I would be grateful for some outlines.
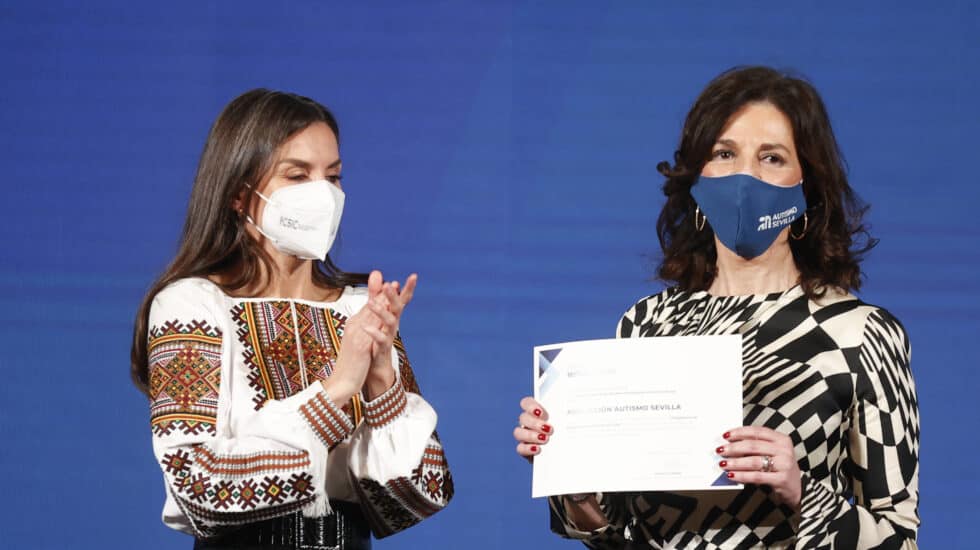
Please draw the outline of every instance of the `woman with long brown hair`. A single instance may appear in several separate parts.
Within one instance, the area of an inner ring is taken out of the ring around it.
[[[437,415],[421,396],[397,330],[402,313],[413,297],[417,276],[411,275],[404,284],[384,282],[377,270],[369,275],[342,272],[328,257],[344,207],[338,125],[332,114],[316,101],[292,94],[259,89],[240,95],[223,110],[211,129],[197,171],[179,249],[173,261],[148,292],[137,315],[132,352],[132,378],[149,399],[154,452],[167,485],[163,522],[196,537],[195,548],[308,548],[369,549],[371,532],[381,538],[409,527],[444,507],[453,495],[453,484],[435,428]]]
[[[564,495],[550,499],[553,531],[594,548],[916,548],[919,418],[907,336],[901,324],[886,310],[863,302],[850,293],[861,286],[860,258],[873,244],[861,220],[865,210],[851,190],[823,102],[810,83],[762,66],[728,71],[711,82],[695,102],[686,119],[674,163],[660,163],[666,200],[657,224],[663,258],[658,275],[673,286],[637,302],[622,318],[617,335],[621,338],[667,336],[737,334],[742,336],[744,424],[719,435],[726,442],[717,448],[706,440],[704,451],[718,454],[718,473],[744,485],[743,490],[696,493],[650,492]],[[547,450],[547,442],[561,436],[561,426],[551,426],[546,409],[527,396],[514,431],[518,454],[529,459]]]

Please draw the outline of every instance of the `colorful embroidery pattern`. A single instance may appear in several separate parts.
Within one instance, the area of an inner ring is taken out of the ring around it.
[[[166,474],[172,478],[172,486],[182,508],[198,519],[213,523],[234,524],[246,523],[277,516],[302,507],[315,498],[312,475],[299,471],[287,476],[281,471],[310,465],[305,452],[260,453],[252,455],[217,455],[202,445],[193,449],[194,456],[182,449],[165,455],[161,462]],[[278,470],[282,475],[272,474],[235,480],[251,472]],[[268,510],[269,506],[276,506],[275,510]],[[272,464],[283,464],[279,468]]]
[[[229,477],[245,477],[264,472],[280,472],[292,470],[299,470],[310,466],[311,462],[308,453],[304,451],[286,452],[288,451],[251,453],[246,455],[217,455],[204,446],[198,446],[194,448],[195,461],[200,468],[209,473]]]
[[[392,387],[372,401],[364,403],[364,418],[368,425],[373,428],[378,428],[389,424],[403,412],[407,405],[407,399],[405,391],[401,384],[395,383]]]
[[[383,485],[369,479],[360,479],[357,487],[363,507],[376,536],[383,537],[411,526],[445,507],[454,495],[454,483],[437,432],[433,431],[420,461],[409,477],[400,477],[390,480]],[[419,395],[420,391],[400,337],[396,336],[394,346],[398,357],[400,382],[373,401],[364,404],[365,421],[373,428],[389,424],[407,408],[407,391]]]
[[[245,302],[235,306],[231,313],[237,327],[236,333],[243,346],[244,360],[250,371],[248,379],[251,387],[257,392],[253,402],[257,411],[269,399],[284,399],[302,390],[304,375],[299,366],[303,364],[307,384],[327,378],[332,371],[336,358],[339,339],[336,320],[326,309],[287,301],[265,301],[261,302]],[[297,339],[300,343],[301,351],[297,352]]]
[[[406,507],[389,493],[386,487],[371,479],[360,479],[357,487],[359,495],[359,500],[363,503],[370,503],[370,506],[363,507],[376,538],[382,538],[410,527],[420,522],[422,518],[416,516]]]
[[[320,441],[329,449],[344,440],[355,428],[353,423],[344,412],[335,405],[324,392],[319,392],[311,399],[300,407],[300,412]]]
[[[399,335],[396,334],[394,341],[394,348],[398,357],[399,373],[402,384],[406,391],[421,396],[421,392],[412,369],[405,350],[404,344]]]
[[[214,434],[220,382],[222,332],[204,322],[195,320],[187,322],[175,320],[150,328],[148,332],[148,358],[150,374],[149,392],[151,399],[151,425],[156,436],[163,436],[178,432],[188,435]]]
[[[390,480],[383,485],[371,479],[360,479],[357,487],[363,507],[375,533],[380,538],[412,526],[445,507],[454,495],[454,483],[442,447],[434,431],[420,461],[409,477],[398,477]]]
[[[382,485],[376,481],[368,479],[360,479],[357,487],[361,502],[368,504],[364,508],[376,537],[381,538],[415,525],[445,507],[454,494],[454,484],[449,470],[436,471],[421,465],[413,471],[411,479],[403,477],[395,478]]]

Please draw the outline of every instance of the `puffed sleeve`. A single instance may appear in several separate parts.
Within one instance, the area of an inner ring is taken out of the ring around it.
[[[227,381],[232,379],[229,338],[234,338],[225,325],[221,295],[215,286],[205,280],[191,279],[176,282],[159,292],[152,302],[149,317],[148,351],[153,449],[164,476],[167,498],[162,518],[168,526],[201,537],[213,536],[245,524],[302,510],[305,515],[316,516],[329,512],[325,478],[328,451],[354,431],[351,421],[317,384],[281,401],[270,401],[253,415],[247,434],[232,434],[228,426],[231,403]]]
[[[867,319],[860,351],[860,368],[855,374],[855,399],[850,414],[851,420],[848,470],[853,480],[854,503],[804,473],[802,477],[803,488],[797,548],[915,549],[918,524],[918,472],[919,418],[916,393],[910,367],[910,348],[907,336],[901,324],[885,310],[874,310]]]
[[[400,336],[396,336],[393,352],[393,365],[396,369],[397,380],[391,388],[373,400],[364,403],[364,421],[359,424],[351,439],[349,467],[353,485],[375,536],[381,538],[405,529],[443,509],[454,494],[454,484],[436,428],[437,416],[432,407],[422,398]]]

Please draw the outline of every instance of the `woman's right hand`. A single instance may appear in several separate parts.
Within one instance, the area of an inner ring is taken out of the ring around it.
[[[381,320],[366,306],[348,318],[344,328],[344,335],[333,371],[327,379],[321,381],[323,388],[335,403],[343,403],[359,392],[364,384],[372,362],[372,347],[374,343],[374,337],[364,328],[379,325]]]
[[[547,423],[548,413],[538,402],[531,397],[524,397],[520,403],[522,411],[518,419],[518,425],[514,430],[513,434],[517,442],[516,450],[518,454],[530,461],[535,455],[540,454],[543,445],[547,444],[554,431],[553,427]]]
[[[517,443],[516,450],[519,455],[530,461],[542,451],[542,447],[547,444],[554,432],[554,428],[548,423],[548,414],[542,405],[531,397],[524,397],[520,403],[522,411],[518,419],[518,424],[513,433]],[[601,509],[595,496],[591,494],[565,495],[559,499],[565,507],[570,524],[580,530],[590,531],[601,528],[609,523]]]

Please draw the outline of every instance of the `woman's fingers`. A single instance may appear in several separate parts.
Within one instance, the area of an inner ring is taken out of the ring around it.
[[[368,279],[368,285],[369,297],[373,297],[380,294],[384,283],[382,273],[376,269],[370,272]]]
[[[398,323],[398,319],[395,315],[376,300],[369,300],[367,305],[369,309],[381,322],[383,327],[387,329],[387,332],[394,333],[397,331]]]
[[[763,472],[765,465],[765,461],[763,456],[752,456],[736,458],[729,457],[720,461],[719,464],[722,468],[728,471],[735,471],[748,472],[750,471],[768,473],[783,472],[789,469],[790,465],[786,463],[786,457],[779,455],[765,455],[770,457],[771,461],[770,466],[770,472]]]
[[[769,441],[757,440],[743,440],[726,444],[715,449],[716,453],[724,457],[730,457],[735,458],[749,456],[762,456],[778,454],[781,453],[779,447]]]
[[[397,281],[385,285],[383,289],[384,294],[389,303],[389,308],[396,316],[400,316],[404,309],[412,299],[417,282],[417,275],[412,273],[408,278],[402,289]]]
[[[543,445],[547,443],[550,436],[547,434],[543,433],[520,426],[514,428],[513,435],[515,439],[520,443],[524,443],[536,445]]]
[[[548,418],[547,411],[532,397],[528,396],[523,398],[520,403],[522,411],[518,419],[519,424],[513,431],[514,437],[517,441],[516,452],[530,461],[536,455],[540,453],[543,445],[547,444],[554,430],[552,426],[547,423]]]
[[[374,343],[384,347],[391,346],[393,342],[393,337],[387,334],[379,329],[372,326],[363,326],[363,330],[370,336]]]
[[[756,426],[748,426],[734,429],[723,435],[727,442],[715,450],[722,458],[718,465],[727,472],[728,478],[738,483],[764,485],[770,486],[773,491],[772,496],[777,501],[798,509],[801,497],[800,469],[796,461],[793,441],[789,436],[768,428]]]
[[[760,426],[745,426],[732,429],[724,435],[725,439],[731,442],[746,440],[762,440],[777,443],[782,443],[790,440],[789,436],[776,431],[772,429]]]
[[[529,459],[534,456],[540,453],[542,448],[540,445],[533,443],[518,443],[516,446],[516,450],[518,454],[524,457]]]
[[[547,421],[549,417],[547,411],[536,400],[529,396],[526,396],[520,402],[520,406],[522,410],[542,420]]]
[[[534,416],[531,413],[525,412],[519,416],[518,423],[523,427],[537,432],[546,434],[550,437],[553,433],[553,427],[542,419]]]
[[[404,286],[400,285],[397,281],[386,283],[383,278],[383,274],[378,270],[374,270],[369,274],[368,281],[368,285],[369,297],[373,298],[380,295],[384,295],[389,301],[394,313],[398,314],[413,298],[418,279],[418,275],[414,273],[407,278]]]
[[[383,290],[383,296],[385,297],[386,305],[390,312],[399,318],[405,307],[396,289],[396,283],[386,284]]]
[[[399,293],[402,308],[404,308],[413,298],[418,279],[418,275],[414,273],[407,278],[403,289],[401,289]],[[398,291],[397,286],[395,291]]]

